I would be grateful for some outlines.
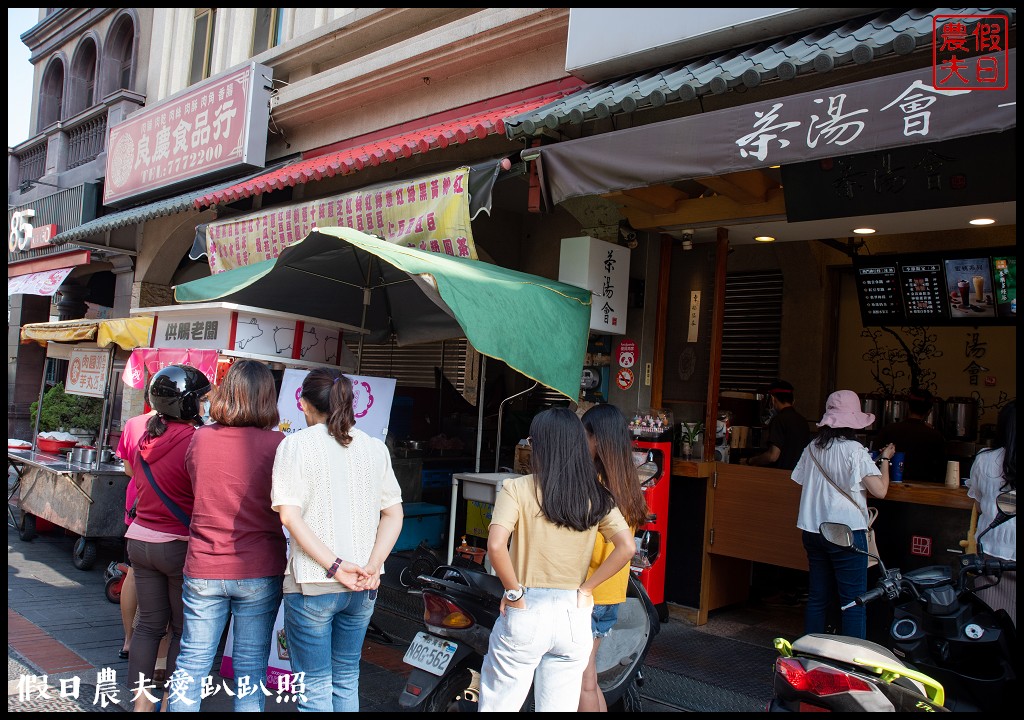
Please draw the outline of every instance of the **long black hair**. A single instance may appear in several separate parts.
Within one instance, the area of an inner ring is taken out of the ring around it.
[[[633,460],[633,448],[627,420],[619,408],[606,402],[593,406],[583,414],[582,420],[585,430],[594,443],[594,461],[602,480],[611,493],[617,506],[630,527],[635,528],[647,521],[649,510],[641,488],[636,464]]]
[[[353,405],[353,390],[351,380],[339,371],[325,368],[316,368],[308,373],[302,383],[301,396],[319,412],[327,415],[327,428],[330,435],[342,446],[347,447],[352,441],[350,430],[355,424]]]
[[[532,446],[531,467],[538,490],[541,509],[544,517],[557,526],[583,531],[595,526],[614,506],[614,500],[608,490],[598,481],[596,468],[590,454],[585,429],[580,419],[570,408],[556,407],[539,412],[533,419],[530,428],[530,441]]]
[[[999,489],[1004,492],[1015,490],[1016,468],[1016,404],[1014,399],[1008,403],[1001,409],[997,418],[994,447],[980,451],[984,452],[1002,448],[1004,452],[1002,471],[1003,484]]]
[[[822,449],[827,449],[835,440],[849,440],[856,441],[856,430],[852,428],[836,427],[826,426],[820,426],[816,437],[813,444]]]

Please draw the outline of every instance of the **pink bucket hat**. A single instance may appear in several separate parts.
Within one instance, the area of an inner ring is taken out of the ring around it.
[[[873,414],[863,412],[858,394],[849,390],[841,390],[833,393],[827,398],[825,414],[817,425],[838,428],[862,429],[872,424],[876,418]]]

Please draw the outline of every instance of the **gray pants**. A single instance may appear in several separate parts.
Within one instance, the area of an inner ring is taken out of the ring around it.
[[[133,689],[138,687],[140,673],[147,678],[146,685],[152,684],[159,644],[170,624],[172,635],[168,650],[165,678],[173,673],[179,649],[183,623],[183,603],[182,598],[183,570],[188,544],[183,541],[156,543],[129,539],[127,545],[129,556],[134,570],[138,603],[138,625],[133,635],[126,686]],[[158,689],[149,693],[158,697],[161,693]]]

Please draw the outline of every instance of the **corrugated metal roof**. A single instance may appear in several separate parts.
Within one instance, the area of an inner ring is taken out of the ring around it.
[[[813,71],[824,72],[849,64],[863,65],[886,55],[906,55],[932,42],[934,18],[938,15],[1006,15],[1011,27],[1015,26],[1016,8],[922,8],[918,9],[893,9],[869,18],[858,18],[838,26],[819,28],[801,35],[793,35],[741,49],[734,49],[714,57],[706,57],[596,84],[531,111],[504,119],[506,134],[511,139],[540,135],[546,130],[554,130],[566,124],[579,125],[584,122],[695,99],[706,94],[721,94],[740,86],[751,88],[772,80],[790,80]]]
[[[195,209],[195,200],[210,193],[230,187],[243,180],[255,177],[266,172],[269,168],[262,168],[242,178],[236,178],[208,187],[192,190],[183,194],[136,207],[108,214],[58,234],[53,238],[52,243],[56,245],[85,240],[111,230],[161,217]],[[271,163],[271,168],[282,168],[296,161]]]

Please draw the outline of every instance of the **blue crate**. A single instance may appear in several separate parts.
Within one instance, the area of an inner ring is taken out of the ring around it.
[[[403,503],[404,520],[401,533],[393,549],[394,552],[414,550],[423,539],[433,548],[440,548],[443,544],[447,523],[448,507],[426,503]]]

